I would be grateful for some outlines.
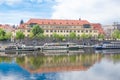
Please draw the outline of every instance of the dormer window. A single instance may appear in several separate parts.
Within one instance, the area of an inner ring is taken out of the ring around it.
[[[56,24],[56,22],[53,23]]]

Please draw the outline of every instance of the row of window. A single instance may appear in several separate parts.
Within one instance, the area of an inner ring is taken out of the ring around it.
[[[54,28],[61,29],[65,29],[74,28],[72,29],[76,28],[78,29],[79,28],[91,28],[91,26],[42,26],[42,28]]]
[[[93,33],[91,32],[97,33],[97,31],[95,29],[94,31],[90,30],[73,30],[75,31],[71,30],[44,30],[46,33],[51,32],[52,33],[53,32],[57,33],[55,32],[69,32],[67,33],[72,32],[73,32],[77,33],[75,32],[80,33],[81,31],[81,33],[85,32],[86,33]]]
[[[42,26],[42,28],[52,28],[63,29],[76,28],[82,28],[79,26]]]
[[[52,33],[51,35],[49,35],[47,34],[46,36],[53,37]],[[68,35],[64,35],[62,36],[68,37],[70,35],[66,34]],[[91,36],[96,37],[98,35],[93,35]],[[82,36],[78,34],[77,36]]]

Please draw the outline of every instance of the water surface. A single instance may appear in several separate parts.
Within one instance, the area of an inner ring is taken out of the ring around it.
[[[40,53],[42,52],[30,52],[14,53],[8,52],[7,54],[3,53],[0,53],[0,80],[119,80],[120,78],[120,54],[118,53],[109,53],[113,51],[109,51],[108,53],[102,53],[106,51],[95,51],[95,53],[84,53],[81,49],[80,51],[76,51],[72,52],[72,51],[63,52],[59,51],[58,53],[54,52],[56,51],[50,52],[50,56],[48,52]]]

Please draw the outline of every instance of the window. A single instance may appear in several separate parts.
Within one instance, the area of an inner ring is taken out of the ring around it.
[[[56,22],[53,23],[56,24]]]
[[[92,30],[89,31],[92,32]]]
[[[44,22],[41,23],[44,24]]]
[[[86,33],[88,33],[88,30],[86,30]]]
[[[27,32],[30,32],[30,30],[27,30]]]
[[[90,24],[84,24],[83,27],[86,28],[91,28]]]
[[[29,27],[33,27],[33,26],[38,24],[34,23],[30,23]]]
[[[81,32],[84,32],[82,29]]]
[[[48,32],[48,30],[45,31]]]
[[[98,31],[95,30],[94,32],[96,33]]]
[[[53,30],[49,31],[52,32],[53,32]]]

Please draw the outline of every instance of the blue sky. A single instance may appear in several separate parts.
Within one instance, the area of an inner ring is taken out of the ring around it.
[[[111,24],[115,21],[120,21],[120,4],[119,6],[120,0],[0,0],[0,23],[3,24],[19,24],[19,23],[22,18],[25,22],[31,18],[38,18],[55,19],[79,19],[79,18],[87,20],[90,22],[92,22],[104,24]]]

